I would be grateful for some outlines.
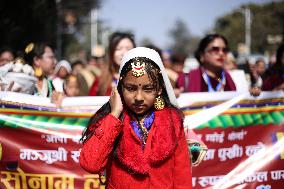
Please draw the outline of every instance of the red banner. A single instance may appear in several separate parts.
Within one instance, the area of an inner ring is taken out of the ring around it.
[[[1,179],[0,188],[18,188],[22,189],[27,188],[71,188],[83,188],[87,189],[100,188],[100,179],[98,175],[91,175],[83,170],[80,166],[78,160],[80,152],[80,146],[78,139],[58,135],[50,134],[47,132],[42,132],[24,128],[13,128],[6,127],[0,128],[1,134],[2,151],[1,172]],[[64,129],[59,131],[64,133]]]
[[[193,189],[223,189],[227,188],[232,189],[239,188],[246,189],[266,189],[283,188],[284,184],[284,102],[283,94],[268,95],[257,99],[244,98],[233,93],[211,94],[189,94],[182,97],[182,103],[187,105],[182,107],[188,121],[185,125],[186,129],[192,127],[208,148],[207,154],[199,166],[192,168],[193,174]],[[81,168],[78,161],[81,145],[79,141],[83,130],[91,116],[106,99],[94,97],[91,101],[88,97],[84,103],[95,102],[89,106],[83,105],[79,108],[74,105],[74,97],[71,101],[72,106],[59,109],[51,107],[1,100],[0,119],[0,189],[100,189],[105,188],[105,178],[98,175],[88,173]],[[207,96],[211,99],[219,99],[205,101]],[[187,103],[186,99],[196,99]],[[33,97],[28,101],[33,102]],[[80,98],[80,102],[85,98]]]
[[[193,167],[193,184],[194,188],[210,188],[214,186],[214,188],[258,188],[282,188],[284,185],[284,156],[283,145],[284,127],[277,125],[256,125],[236,128],[231,127],[224,129],[216,128],[218,129],[208,129],[196,130],[196,131],[208,147],[207,153],[202,163],[197,167]]]

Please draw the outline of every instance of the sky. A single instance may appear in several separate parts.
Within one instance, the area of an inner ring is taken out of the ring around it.
[[[174,24],[177,19],[181,19],[186,24],[188,29],[192,35],[202,37],[206,32],[213,28],[216,19],[225,15],[238,8],[243,4],[252,3],[263,4],[272,0],[103,0],[101,9],[98,12],[98,18],[104,22],[106,26],[110,27],[112,31],[132,31],[135,36],[135,39],[138,44],[145,38],[149,38],[154,44],[161,48],[166,48],[170,43],[169,31],[174,27]]]

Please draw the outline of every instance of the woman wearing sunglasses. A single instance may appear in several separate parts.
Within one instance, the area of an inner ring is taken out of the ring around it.
[[[200,64],[199,68],[192,70],[188,73],[180,75],[177,81],[177,87],[183,90],[183,92],[206,92],[229,91],[235,91],[236,87],[229,73],[225,71],[224,66],[227,56],[228,51],[229,53],[228,43],[225,37],[219,34],[211,34],[204,37],[200,42],[195,54],[196,59],[198,60]]]

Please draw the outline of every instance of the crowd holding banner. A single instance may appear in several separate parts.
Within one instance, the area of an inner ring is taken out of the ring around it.
[[[284,179],[284,92],[279,92],[265,92],[256,98],[244,93],[227,92],[219,93],[183,93],[178,100],[180,106],[186,116],[185,132],[189,129],[193,129],[208,147],[207,153],[202,163],[198,166],[193,168],[193,188],[235,188],[239,185],[243,188],[254,188],[258,189],[279,188],[283,187]],[[57,108],[45,98],[38,97],[8,92],[0,92],[1,107],[0,112],[0,189],[38,189],[63,189],[82,188],[87,189],[104,188],[105,177],[87,173],[80,167],[78,159],[81,146],[79,139],[90,117],[103,103],[107,101],[109,97],[82,97],[66,98],[63,104],[63,108]]]

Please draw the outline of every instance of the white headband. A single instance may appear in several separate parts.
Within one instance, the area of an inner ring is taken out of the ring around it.
[[[160,68],[165,85],[166,91],[168,95],[170,101],[173,106],[178,107],[178,105],[176,97],[174,93],[174,91],[171,84],[166,71],[163,64],[161,59],[158,53],[154,50],[149,48],[141,47],[137,47],[130,50],[123,56],[121,66],[120,64],[119,75],[120,75],[122,69],[128,61],[136,57],[144,57],[149,59],[156,63],[156,65]]]
[[[72,70],[71,66],[69,62],[65,60],[62,60],[56,64],[54,72],[56,75],[57,73],[61,67],[64,67],[67,71],[69,75],[72,71]]]

